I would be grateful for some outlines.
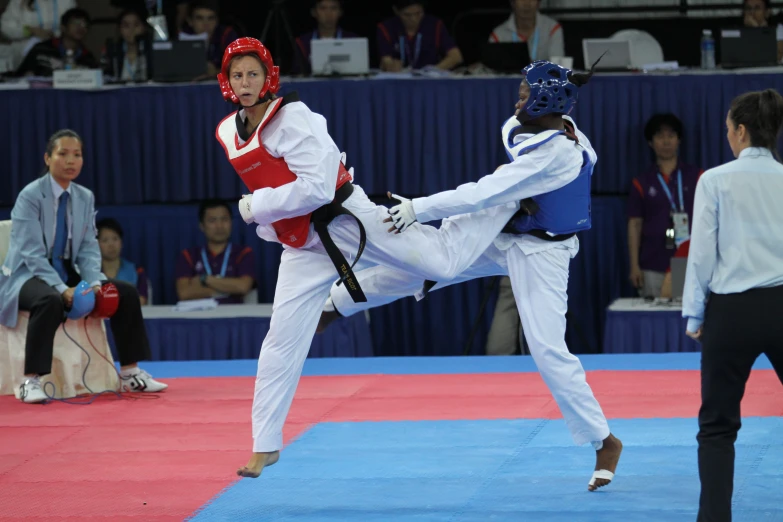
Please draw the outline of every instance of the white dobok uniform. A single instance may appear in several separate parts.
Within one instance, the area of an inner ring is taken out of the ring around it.
[[[458,245],[464,240],[470,247],[474,236],[488,236],[495,239],[468,268],[452,280],[440,279],[431,291],[471,279],[488,276],[509,275],[531,355],[558,405],[576,444],[597,443],[605,439],[610,432],[606,419],[586,380],[585,372],[578,358],[569,352],[565,342],[568,279],[570,259],[576,256],[579,246],[577,236],[558,242],[548,241],[529,235],[504,234],[484,212],[495,205],[504,205],[530,197],[555,191],[576,179],[582,168],[584,150],[595,165],[597,156],[586,136],[574,126],[579,144],[562,135],[549,140],[475,183],[469,183],[452,190],[412,201],[418,221],[422,223],[444,218],[438,241],[428,244],[422,254],[428,257],[431,247],[435,253],[444,246],[440,242]],[[333,286],[325,311],[333,306],[340,314],[347,316],[409,296],[421,297],[422,279],[412,272],[384,267],[374,267],[355,273],[367,299],[367,303],[354,303],[342,286]],[[518,134],[509,150],[525,148],[534,140],[545,141],[548,133],[534,135]],[[418,231],[426,227],[414,224],[399,236]],[[470,258],[476,252],[466,251],[465,258]]]
[[[259,358],[252,412],[254,452],[269,452],[282,449],[283,427],[325,302],[331,286],[339,277],[311,223],[307,240],[301,249],[284,245],[275,293],[270,329],[262,344]],[[341,153],[329,135],[325,118],[310,111],[301,101],[283,105],[260,131],[260,143],[272,157],[283,158],[297,180],[277,188],[263,188],[253,192],[251,208],[259,237],[271,242],[280,242],[271,224],[279,220],[306,215],[331,202],[334,198]],[[461,230],[459,223],[449,228],[457,241],[452,241],[450,232],[418,225],[402,234],[388,234],[389,224],[382,221],[388,217],[387,208],[373,204],[360,187],[354,184],[354,191],[342,205],[363,223],[367,236],[366,247],[355,270],[380,265],[417,274],[419,279],[448,280],[465,271],[490,245],[492,238],[473,233],[475,229]],[[330,236],[351,264],[357,253],[360,238],[358,224],[349,216],[339,216],[328,225]],[[500,230],[519,207],[517,201],[483,211],[483,225]],[[234,147],[233,142],[244,145],[237,133],[235,119],[227,118],[217,129],[230,156],[240,154],[254,147]]]

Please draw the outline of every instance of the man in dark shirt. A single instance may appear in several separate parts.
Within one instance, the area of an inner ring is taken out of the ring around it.
[[[448,32],[442,20],[433,16],[425,14],[423,0],[395,0],[394,5],[395,17],[386,20],[378,25],[377,40],[380,59],[380,68],[385,71],[395,72],[405,69],[420,69],[427,66],[434,66],[447,71],[463,62],[461,53]]]
[[[53,38],[36,44],[29,52],[15,73],[19,76],[29,76],[46,77],[53,76],[54,71],[72,68],[99,68],[99,63],[83,45],[83,41],[87,34],[91,22],[89,14],[82,9],[74,8],[65,12],[61,19],[61,38]]]
[[[176,288],[179,300],[188,300],[214,298],[221,304],[236,304],[243,303],[245,297],[252,289],[255,283],[255,261],[252,249],[230,243],[232,227],[232,219],[230,207],[223,201],[206,201],[201,204],[199,211],[200,226],[206,238],[206,247],[193,247],[182,251],[176,264]]]
[[[696,185],[703,170],[693,165],[683,163],[678,156],[683,127],[679,119],[674,114],[656,114],[648,121],[645,128],[645,137],[655,154],[656,162],[639,176],[633,179],[628,201],[628,232],[631,281],[644,297],[659,297],[666,272],[670,265],[670,260],[679,245],[689,238],[690,225],[692,221]],[[683,221],[687,215],[687,223],[680,237],[667,239],[667,230],[674,231],[674,220],[681,215]]]
[[[194,35],[206,35],[208,42],[207,59],[208,77],[214,79],[215,75],[219,72],[226,47],[239,37],[233,27],[220,24],[218,9],[218,3],[214,0],[193,0],[189,6],[189,13],[186,25],[182,31]]]
[[[308,75],[312,73],[310,60],[311,52],[311,44],[313,40],[328,38],[340,39],[345,38],[357,38],[355,34],[343,30],[339,25],[339,21],[343,14],[342,5],[342,0],[313,0],[311,14],[316,21],[317,26],[315,30],[303,34],[296,39],[296,54],[291,73]]]

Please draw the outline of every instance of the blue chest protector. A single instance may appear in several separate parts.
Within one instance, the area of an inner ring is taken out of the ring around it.
[[[582,151],[582,165],[578,176],[568,184],[554,191],[532,197],[522,201],[520,211],[515,214],[503,230],[504,233],[521,234],[529,234],[547,240],[558,241],[570,238],[577,232],[591,228],[591,178],[594,166],[587,151]],[[515,145],[513,141],[514,132],[521,126],[515,118],[511,118],[503,125],[503,136],[505,149],[511,161],[562,135],[577,141],[568,121],[565,126],[572,132],[550,130],[539,133]]]

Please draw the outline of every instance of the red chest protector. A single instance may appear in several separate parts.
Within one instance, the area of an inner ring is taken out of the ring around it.
[[[298,101],[298,97],[295,92],[273,101],[271,109],[256,129],[243,144],[239,144],[239,130],[244,125],[237,111],[220,122],[216,130],[216,137],[223,147],[230,162],[250,192],[264,188],[276,188],[295,181],[297,177],[289,168],[284,158],[273,157],[265,148],[261,140],[261,132],[283,106],[294,101]],[[300,216],[271,223],[280,242],[293,247],[302,247],[306,242],[309,232],[311,214]],[[353,179],[343,164],[339,162],[336,189]]]

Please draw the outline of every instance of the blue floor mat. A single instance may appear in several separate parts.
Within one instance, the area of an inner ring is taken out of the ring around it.
[[[229,488],[194,516],[193,521],[243,520],[276,521],[465,521],[630,522],[695,521],[699,491],[696,458],[696,422],[692,419],[629,419],[611,421],[612,431],[622,438],[625,449],[613,484],[593,494],[585,489],[595,462],[591,446],[575,447],[562,420],[515,420],[325,423],[316,425],[285,449],[279,464],[266,470],[260,479],[244,479]],[[783,487],[783,418],[745,418],[737,445],[734,520],[783,521],[783,504],[779,497]]]

